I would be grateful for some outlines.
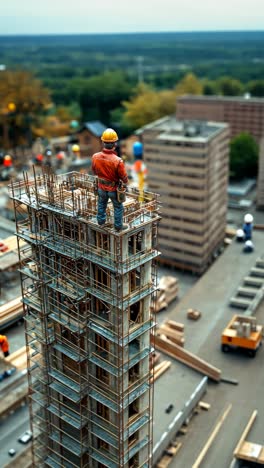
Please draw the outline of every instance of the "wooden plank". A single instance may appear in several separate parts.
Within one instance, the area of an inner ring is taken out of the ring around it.
[[[184,332],[184,324],[171,320],[167,320],[164,324],[175,330],[182,332]]]
[[[182,333],[178,332],[177,331],[165,326],[166,325],[162,325],[157,331],[157,334],[158,336],[163,334],[167,337],[172,341],[180,346],[184,346],[184,339]]]
[[[167,468],[172,461],[174,456],[176,455],[180,448],[181,448],[182,444],[181,442],[177,442],[175,447],[172,446],[167,449],[166,453],[161,459],[156,466],[158,467],[156,468]]]
[[[234,451],[233,454],[236,458],[239,458],[239,454],[240,448],[245,440],[256,418],[257,414],[257,410],[254,410],[242,434]]]
[[[219,420],[216,424],[209,438],[206,443],[195,462],[192,466],[192,468],[198,468],[201,464],[215,438],[224,422],[230,411],[232,407],[232,404],[229,404],[222,415]]]
[[[154,367],[153,371],[153,375],[150,380],[151,380],[151,384],[154,380],[155,381],[165,372],[170,368],[171,364],[171,362],[169,361],[163,361],[163,362]]]
[[[207,411],[209,410],[211,406],[210,404],[203,401],[199,401],[198,406],[202,409]]]
[[[207,376],[216,381],[219,382],[221,378],[221,370],[211,365],[207,362],[198,357],[185,349],[182,348],[176,344],[168,340],[165,340],[161,337],[156,336],[153,342],[155,342],[155,347],[170,356],[191,367]]]
[[[183,332],[173,329],[165,324],[163,324],[158,328],[158,332],[159,332],[170,335],[170,336],[175,337],[181,339],[183,336]]]
[[[258,462],[264,464],[264,447],[262,447],[261,451],[258,458]]]
[[[258,462],[259,457],[261,453],[262,447],[260,444],[250,443],[252,442],[243,441],[242,445],[240,446],[239,455],[239,459],[245,460],[253,462]]]

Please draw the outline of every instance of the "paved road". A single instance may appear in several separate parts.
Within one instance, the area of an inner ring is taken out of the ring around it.
[[[20,452],[25,449],[25,445],[18,442],[18,438],[27,430],[29,430],[29,417],[28,408],[26,405],[21,407],[14,413],[4,420],[4,422],[1,422],[0,429],[0,466],[3,467],[8,463],[12,462],[12,457],[9,456],[8,451],[12,448],[16,450],[16,455]]]
[[[263,395],[264,381],[264,346],[261,347],[255,359],[236,353],[223,354],[220,349],[220,337],[223,329],[229,320],[236,311],[228,306],[229,300],[244,277],[255,263],[256,258],[264,253],[264,233],[256,232],[253,239],[256,244],[256,250],[253,255],[246,256],[242,253],[240,244],[233,243],[211,268],[205,276],[198,282],[169,315],[169,318],[185,323],[186,348],[191,350],[221,369],[223,376],[231,377],[240,381],[238,386],[223,383],[217,384],[209,383],[208,392],[204,399],[212,405],[210,410],[194,417],[187,434],[182,438],[183,446],[171,464],[171,468],[191,468],[211,433],[218,419],[228,404],[232,402],[232,409],[201,467],[208,468],[229,468],[232,458],[233,451],[254,409],[258,409],[258,416],[249,435],[249,441],[264,444],[263,424],[264,420],[264,399]],[[203,312],[202,319],[196,322],[186,320],[186,311],[187,307],[196,307]],[[255,314],[259,323],[264,324],[264,301]]]

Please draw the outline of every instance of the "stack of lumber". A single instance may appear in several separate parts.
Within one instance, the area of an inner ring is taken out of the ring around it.
[[[21,301],[23,299],[20,297],[17,298],[1,306],[0,307],[0,328],[2,328],[8,324],[9,322],[13,322],[17,320],[23,316],[23,305]]]
[[[153,343],[155,343],[155,347],[159,350],[183,363],[209,377],[213,380],[219,382],[221,378],[221,371],[217,368],[208,363],[192,353],[186,350],[163,335],[158,336],[156,335],[153,339]]]
[[[151,306],[151,312],[157,313],[163,310],[167,309],[168,305],[178,296],[179,289],[178,282],[177,278],[170,276],[163,276],[159,281],[157,293]]]
[[[173,460],[173,458],[177,453],[181,447],[182,445],[182,443],[177,441],[168,448],[165,452],[163,456],[157,465],[157,468],[167,468]]]
[[[12,366],[17,368],[15,369],[22,370],[27,368],[27,357],[26,346],[24,346],[11,354],[6,358],[5,359],[6,362],[9,362]]]
[[[17,250],[17,237],[14,235],[13,235],[1,240],[0,241],[0,242],[4,244],[7,248],[7,250],[3,252],[0,252],[0,257],[4,255],[5,255],[11,251]],[[25,245],[25,241],[21,241],[21,245]]]
[[[152,383],[158,379],[161,375],[169,369],[171,365],[171,361],[162,361],[162,362],[154,366],[152,370],[151,371],[152,376],[150,380],[151,382]]]
[[[184,345],[184,325],[180,323],[170,320],[168,320],[158,327],[156,331],[156,336],[160,337],[165,336],[167,339],[176,344],[183,347]]]

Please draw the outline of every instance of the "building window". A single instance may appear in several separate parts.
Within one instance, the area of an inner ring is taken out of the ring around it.
[[[103,383],[107,385],[109,385],[109,373],[104,369],[98,366],[96,366],[96,379]]]
[[[142,251],[143,249],[143,239],[144,235],[143,231],[141,231],[136,234],[129,237],[128,240],[128,249],[129,255],[134,255]]]
[[[136,323],[141,323],[142,321],[142,301],[138,301],[129,307],[129,318],[131,322]]]
[[[97,407],[96,414],[100,416],[106,420],[109,420],[109,408],[102,404],[103,403],[97,402]]]

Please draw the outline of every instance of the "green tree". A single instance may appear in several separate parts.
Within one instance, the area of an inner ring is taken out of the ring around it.
[[[187,73],[183,78],[183,79],[179,81],[175,87],[175,92],[177,96],[185,95],[186,94],[197,95],[201,95],[203,92],[203,86],[201,81],[192,73]]]
[[[254,138],[250,134],[246,133],[242,133],[232,139],[230,143],[230,176],[236,179],[241,179],[245,177],[254,177],[257,175],[258,165],[258,159],[259,149],[257,144]]]
[[[3,71],[0,75],[0,116],[3,136],[2,141],[3,146],[7,148],[11,146],[16,146],[20,144],[31,144],[32,136],[32,126],[37,122],[38,118],[51,104],[49,90],[43,87],[42,83],[34,77],[31,73],[24,71]]]
[[[105,73],[91,77],[86,80],[86,84],[80,95],[80,104],[83,120],[91,120],[98,119],[105,123],[108,123],[110,119],[110,115],[111,111],[119,107],[122,101],[131,95],[133,84],[130,82],[125,74],[121,72],[105,72]]]
[[[124,101],[123,105],[125,109],[123,124],[131,127],[135,129],[154,121],[166,115],[174,113],[176,109],[176,97],[175,92],[170,90],[157,92],[152,88],[144,84],[142,84],[137,87],[136,92],[129,101]]]
[[[205,79],[202,81],[203,89],[203,94],[206,95],[216,95],[218,94],[218,90],[216,82],[211,80]]]
[[[219,94],[226,96],[238,96],[242,94],[243,92],[243,86],[241,82],[239,80],[224,76],[226,77],[222,77],[217,80],[217,85],[219,92]]]
[[[247,86],[247,89],[250,94],[251,95],[255,97],[264,97],[264,80],[253,80],[255,81],[250,81]]]

